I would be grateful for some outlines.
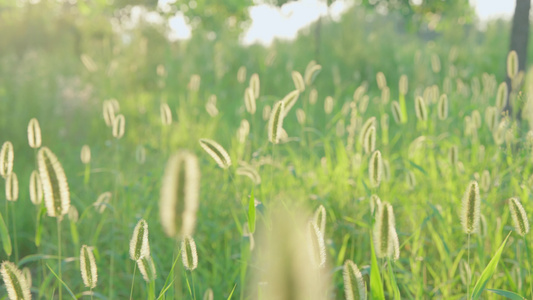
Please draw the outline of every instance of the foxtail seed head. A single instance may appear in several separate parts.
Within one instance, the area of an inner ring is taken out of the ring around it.
[[[201,300],[214,300],[214,296],[213,291],[211,288],[208,288],[205,292],[203,296],[203,299]]]
[[[251,179],[254,184],[259,185],[261,182],[261,178],[257,170],[250,166],[244,166],[237,168],[236,173],[236,174],[241,176],[245,176]]]
[[[0,271],[7,290],[9,299],[12,300],[31,300],[31,295],[30,288],[26,279],[22,272],[20,271],[14,263],[8,261],[4,261],[1,266]]]
[[[457,165],[458,159],[458,146],[455,145],[451,147],[450,146],[448,155],[449,159],[449,163],[453,166],[455,167]]]
[[[334,105],[334,101],[333,97],[329,96],[328,95],[325,99],[324,105],[324,109],[325,113],[329,115],[330,114],[332,113]]]
[[[5,142],[4,142],[0,151],[0,174],[4,179],[11,173],[13,169],[14,157],[14,152],[12,143],[8,141],[7,141]]]
[[[515,78],[518,73],[519,64],[517,52],[513,50],[509,52],[507,59],[507,74],[510,79],[511,79]]]
[[[257,99],[259,97],[260,93],[260,84],[259,75],[256,73],[255,73],[251,76],[249,85],[253,92],[254,96]]]
[[[438,116],[440,120],[445,120],[448,116],[448,112],[449,108],[448,103],[448,98],[446,94],[442,94],[439,99],[438,106]]]
[[[38,171],[34,170],[31,175],[30,177],[29,190],[30,198],[31,202],[35,205],[40,205],[43,199],[43,190],[41,180]]]
[[[300,91],[298,90],[294,90],[288,94],[281,100],[284,104],[284,113],[283,117],[286,117],[289,112],[293,106],[294,106],[297,101],[299,97]]]
[[[296,110],[296,114],[297,120],[300,125],[304,125],[306,120],[306,115],[304,110],[299,108],[299,109]]]
[[[86,245],[83,245],[80,251],[80,267],[82,279],[85,286],[91,289],[95,288],[98,280],[97,273],[97,268],[93,252],[93,248]]]
[[[132,237],[130,241],[130,246],[129,250],[130,258],[135,261],[137,261],[150,255],[150,250],[148,236],[148,226],[147,222],[142,218],[137,224],[134,229]]]
[[[36,149],[40,147],[41,145],[41,131],[39,123],[37,119],[36,118],[32,118],[29,122],[27,132],[28,130],[28,142],[30,147]]]
[[[377,124],[376,117],[372,117],[368,119],[363,124],[360,131],[359,139],[359,143],[363,146],[365,142],[365,138],[367,135],[368,130],[373,127],[375,128]]]
[[[313,263],[315,267],[320,268],[324,267],[326,262],[326,249],[325,245],[324,236],[320,230],[317,224],[313,221],[308,221],[308,247]]]
[[[376,150],[372,155],[369,162],[369,172],[370,186],[374,188],[378,187],[380,184],[382,177],[382,158],[380,150]]]
[[[398,102],[393,100],[391,104],[392,114],[396,124],[400,124],[402,121],[402,116],[400,106]]]
[[[90,163],[91,159],[91,151],[89,146],[88,145],[84,145],[81,150],[80,157],[81,160],[83,164],[87,164]]]
[[[367,298],[366,284],[365,283],[363,277],[356,264],[352,260],[348,260],[344,263],[343,274],[344,288],[345,296],[346,300],[366,300]]]
[[[254,115],[256,111],[256,99],[254,93],[254,92],[251,87],[247,87],[245,90],[244,100],[246,111],[252,115]]]
[[[490,188],[491,182],[490,173],[488,170],[484,170],[481,177],[481,188],[484,192],[488,192],[488,191]]]
[[[162,123],[165,126],[171,125],[172,123],[172,115],[171,110],[168,104],[168,103],[163,102],[160,106],[160,115]]]
[[[196,245],[194,239],[190,236],[185,236],[183,239],[181,244],[182,250],[181,249],[182,261],[184,266],[187,270],[192,271],[197,268],[198,264],[198,259]]]
[[[186,151],[180,151],[171,157],[167,163],[160,194],[160,219],[165,233],[170,237],[175,237],[189,235],[193,233],[196,221],[196,215],[198,208],[198,201],[200,181],[200,172],[196,156],[190,152]]]
[[[415,109],[416,115],[419,120],[424,122],[427,121],[428,114],[426,104],[423,98],[421,97],[416,97],[415,102]]]
[[[44,194],[44,200],[48,216],[61,219],[63,215],[67,214],[70,206],[70,196],[67,178],[61,165],[54,153],[46,147],[42,147],[37,154],[39,172]]]
[[[502,82],[499,86],[497,91],[496,102],[496,106],[499,111],[503,110],[507,104],[508,98],[508,87],[506,82]]]
[[[150,282],[156,279],[156,270],[154,262],[152,257],[151,256],[147,256],[137,261],[137,264],[141,274],[142,274],[143,278],[146,282]]]
[[[123,115],[121,114],[120,114],[116,116],[113,121],[113,130],[112,128],[113,137],[119,139],[123,137],[125,129],[125,119]]]
[[[373,237],[376,254],[379,258],[388,257],[394,259],[399,259],[399,243],[395,225],[395,220],[392,206],[387,202],[382,202],[377,208],[374,227],[373,230]]]
[[[5,183],[5,189],[6,199],[9,201],[17,201],[18,199],[19,190],[18,185],[18,179],[16,173],[12,172],[7,177]]]
[[[314,87],[309,94],[309,103],[312,105],[316,104],[316,103],[318,99],[318,92]]]
[[[296,89],[297,90],[302,93],[305,89],[305,85],[304,80],[301,74],[297,71],[292,71],[291,75]]]
[[[376,81],[379,89],[381,90],[388,85],[387,84],[386,78],[383,72],[378,72],[376,75]]]
[[[93,205],[95,208],[100,214],[103,213],[109,204],[112,197],[112,193],[108,191],[101,194],[94,203]]]
[[[313,222],[318,225],[318,227],[323,234],[325,234],[326,226],[326,210],[324,206],[322,205],[320,205],[317,209],[314,214]]]
[[[214,141],[209,139],[200,139],[199,142],[202,148],[206,151],[208,155],[212,157],[215,162],[217,163],[219,167],[223,169],[227,169],[231,166],[232,162],[230,157],[228,153],[221,145]]]
[[[316,64],[314,64],[310,66],[308,64],[308,68],[306,68],[305,75],[304,74],[305,83],[307,86],[311,85],[317,76],[320,72],[322,68],[321,65],[319,65],[315,63]]]
[[[280,140],[283,123],[284,115],[285,105],[283,101],[278,101],[274,106],[270,114],[268,126],[268,133],[269,141],[274,144],[278,144]]]
[[[524,237],[529,231],[530,227],[526,212],[522,205],[518,199],[513,197],[508,200],[513,223],[515,230],[520,236]]]
[[[462,200],[461,221],[463,228],[464,232],[468,234],[477,233],[479,229],[480,215],[480,201],[479,187],[477,181],[471,181],[464,195]]]
[[[237,79],[239,83],[244,83],[245,79],[246,81],[246,76],[247,70],[245,66],[241,66],[238,70],[237,75]]]
[[[363,139],[363,148],[366,154],[372,153],[375,149],[376,143],[376,129],[373,125],[366,130],[365,135]]]

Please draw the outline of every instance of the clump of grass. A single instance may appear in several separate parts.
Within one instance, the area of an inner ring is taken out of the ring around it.
[[[358,268],[356,264],[351,260],[347,260],[344,264],[343,270],[344,292],[346,300],[366,300],[367,298],[366,284],[361,273]]]
[[[221,145],[214,141],[209,139],[200,139],[199,142],[201,146],[213,159],[218,165],[221,169],[227,169],[231,166],[232,162],[230,157],[228,153]]]
[[[92,289],[96,287],[98,279],[97,271],[97,267],[92,247],[88,247],[87,245],[82,245],[80,252],[80,265],[81,275],[84,285],[92,290]]]
[[[0,271],[7,290],[9,299],[12,300],[30,300],[31,296],[30,287],[25,277],[22,272],[18,269],[16,265],[8,261],[4,261],[1,266]]]
[[[194,231],[196,220],[196,213],[198,209],[198,204],[200,177],[200,173],[196,156],[190,152],[183,150],[172,156],[167,163],[160,194],[160,219],[165,233],[170,237],[174,237],[191,235]]]

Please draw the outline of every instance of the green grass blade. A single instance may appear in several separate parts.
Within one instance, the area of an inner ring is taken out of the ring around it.
[[[389,259],[388,262],[388,267],[391,284],[393,292],[393,299],[397,299],[399,300],[401,299],[401,295],[398,287],[394,272],[393,273],[392,265],[393,261]]]
[[[0,215],[0,236],[1,238],[4,251],[7,255],[8,256],[10,256],[12,252],[12,246],[9,233],[4,221],[4,220],[1,214]]]
[[[474,289],[472,293],[472,299],[474,300],[479,299],[486,285],[496,270],[499,261],[504,247],[511,233],[509,233],[491,260],[482,273],[480,277],[476,283]]]
[[[228,300],[230,300],[236,288],[236,285],[238,284],[235,284],[230,294],[227,299]]]
[[[371,248],[371,259],[370,282],[370,299],[377,300],[383,300],[385,299],[382,280],[379,272],[379,268],[374,250],[373,243],[372,239],[370,240]]]
[[[486,290],[496,294],[504,297],[508,299],[515,300],[525,300],[525,298],[516,293],[508,291],[496,289],[488,289]]]
[[[46,264],[46,265],[51,272],[56,278],[56,279],[60,281],[61,284],[65,287],[68,292],[72,297],[73,299],[77,299],[73,292],[71,290],[65,282],[60,278],[58,276],[48,264]]]
[[[249,226],[250,233],[255,233],[256,215],[255,201],[254,194],[254,190],[252,187],[252,189],[249,201],[248,214],[248,228]]]

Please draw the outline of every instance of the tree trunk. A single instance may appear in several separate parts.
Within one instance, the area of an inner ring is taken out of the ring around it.
[[[519,66],[519,71],[525,71],[526,69],[528,46],[529,34],[529,16],[531,4],[530,0],[516,0],[516,5],[512,23],[509,52],[515,50],[518,56]],[[506,82],[508,86],[510,94],[512,87],[511,80],[506,74]],[[513,109],[509,100],[506,106],[506,110],[511,114]],[[518,107],[515,114],[520,119],[520,112]]]

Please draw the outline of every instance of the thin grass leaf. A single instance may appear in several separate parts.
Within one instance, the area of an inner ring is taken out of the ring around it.
[[[371,259],[370,282],[370,299],[375,300],[384,300],[385,298],[383,287],[383,285],[379,271],[379,267],[377,261],[376,255],[374,250],[373,241],[370,241],[371,249]]]
[[[488,289],[486,290],[496,294],[504,297],[508,299],[515,300],[523,300],[527,299],[523,297],[516,293],[508,291],[496,289]]]
[[[387,266],[388,264],[388,268],[390,279],[390,283],[392,287],[393,293],[393,299],[397,299],[399,300],[401,299],[401,295],[398,287],[394,272],[393,271],[392,267],[393,259],[392,261],[389,257],[388,261]]]
[[[50,271],[56,278],[56,279],[60,281],[61,284],[65,287],[68,292],[72,297],[73,299],[77,299],[73,292],[71,290],[65,282],[60,278],[58,276],[48,264],[46,264],[46,265]]]
[[[236,286],[236,284],[235,284],[230,294],[227,299],[228,300],[230,300],[235,290]]]
[[[0,238],[1,238],[4,251],[7,255],[8,256],[10,256],[12,252],[12,248],[10,236],[2,215],[0,213]]]
[[[476,283],[474,289],[472,293],[472,300],[479,299],[486,285],[496,270],[499,261],[503,250],[506,243],[511,233],[510,232],[502,243],[489,263],[483,271],[480,277]]]

